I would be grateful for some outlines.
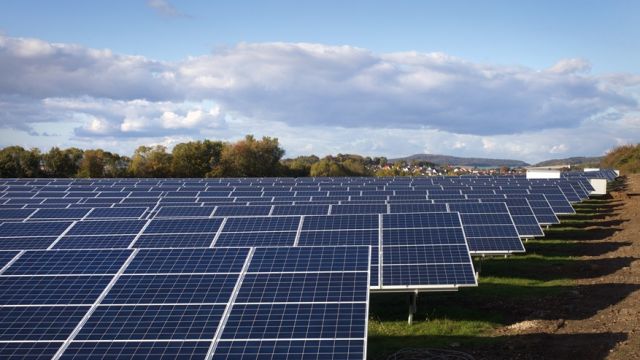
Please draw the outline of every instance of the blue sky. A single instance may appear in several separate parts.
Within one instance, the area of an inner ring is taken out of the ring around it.
[[[429,152],[469,156],[513,157],[531,162],[554,157],[600,154],[616,145],[640,141],[640,48],[640,1],[405,1],[387,2],[365,1],[142,1],[20,1],[0,2],[0,145],[101,147],[129,154],[137,144],[172,144],[192,139],[211,138],[233,140],[249,133],[279,137],[289,155],[349,152],[390,157]]]

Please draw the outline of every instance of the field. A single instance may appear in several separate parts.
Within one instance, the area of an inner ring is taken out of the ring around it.
[[[477,359],[605,359],[623,359],[640,358],[640,262],[636,261],[640,255],[640,176],[633,176],[612,184],[610,197],[586,201],[576,206],[577,215],[562,217],[562,223],[545,231],[546,237],[526,242],[527,254],[505,258],[475,259],[476,270],[480,270],[479,286],[450,293],[421,293],[418,298],[418,307],[413,325],[407,325],[408,294],[372,294],[369,319],[368,358],[385,359],[398,350],[409,348],[439,348],[465,352]]]

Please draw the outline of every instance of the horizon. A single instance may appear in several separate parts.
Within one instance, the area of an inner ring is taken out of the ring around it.
[[[161,144],[170,148],[177,143],[210,138],[235,142],[248,133],[278,138],[288,157],[345,153],[393,158],[422,154],[521,160],[530,163],[577,156],[601,156],[613,147],[640,142],[640,54],[630,52],[640,34],[633,14],[640,12],[640,4],[632,1],[609,3],[567,1],[559,4],[549,1],[515,5],[498,0],[479,4],[459,0],[445,4],[407,1],[397,5],[377,2],[315,3],[303,8],[289,1],[218,4],[195,1],[142,0],[105,2],[68,1],[61,5],[28,1],[3,2],[0,13],[0,146],[102,148],[108,151],[131,154],[136,146]]]

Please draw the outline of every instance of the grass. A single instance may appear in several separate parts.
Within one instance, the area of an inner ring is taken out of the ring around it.
[[[545,238],[531,240],[526,243],[527,253],[506,258],[488,258],[480,261],[476,259],[476,269],[481,269],[478,288],[465,288],[453,293],[422,293],[418,298],[418,308],[411,326],[407,324],[408,294],[371,294],[368,347],[368,357],[372,359],[383,359],[394,352],[404,348],[419,347],[433,347],[466,346],[481,343],[501,341],[494,330],[509,323],[502,312],[487,304],[503,303],[550,296],[558,296],[573,289],[573,280],[569,277],[562,277],[563,270],[579,268],[580,261],[578,257],[590,244],[584,240],[593,239],[595,232],[583,229],[599,217],[600,211],[612,208],[606,200],[589,200],[577,207],[579,214],[563,217],[563,223],[548,230]]]

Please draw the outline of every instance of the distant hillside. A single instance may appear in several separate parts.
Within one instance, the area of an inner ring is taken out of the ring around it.
[[[585,166],[583,165],[598,167],[598,165],[604,157],[574,157],[559,159],[553,159],[540,162],[534,166],[549,166],[566,165],[570,165],[574,166],[579,165]]]
[[[417,154],[406,157],[394,159],[390,159],[389,162],[404,161],[409,162],[414,161],[424,161],[442,165],[469,166],[476,167],[502,167],[500,166],[517,167],[528,166],[529,164],[520,160],[504,159],[473,158],[458,157],[445,155],[433,154]]]
[[[620,146],[608,152],[603,159],[601,163],[602,167],[621,170],[622,174],[640,173],[640,143],[635,145],[628,145]]]

